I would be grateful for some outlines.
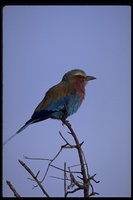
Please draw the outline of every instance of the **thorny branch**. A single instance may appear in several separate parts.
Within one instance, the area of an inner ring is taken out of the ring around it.
[[[34,181],[38,184],[33,186],[33,188],[39,186],[43,192],[47,197],[49,197],[48,193],[45,190],[42,185],[42,183],[46,177],[48,173],[50,167],[52,167],[56,169],[64,172],[64,178],[57,177],[53,176],[50,177],[55,178],[65,181],[64,182],[64,197],[67,197],[68,194],[73,193],[74,193],[79,190],[83,190],[84,194],[84,197],[89,197],[93,195],[97,195],[100,193],[95,192],[92,184],[91,181],[94,181],[95,183],[99,183],[99,181],[96,181],[94,178],[96,174],[95,174],[92,176],[89,175],[88,165],[86,161],[84,153],[82,150],[82,145],[84,142],[79,143],[78,139],[70,123],[66,120],[62,120],[63,125],[66,125],[69,130],[69,132],[67,133],[71,134],[75,142],[75,144],[73,145],[68,142],[62,134],[63,133],[59,132],[60,135],[65,142],[65,144],[61,146],[59,150],[56,154],[52,159],[40,158],[32,158],[25,156],[24,157],[25,159],[38,160],[42,160],[47,161],[49,162],[43,177],[41,181],[37,180],[39,179],[37,178],[40,171],[39,170],[36,176],[34,174],[28,166],[20,160],[19,161],[22,166],[28,171],[33,178],[32,181],[34,180]],[[72,167],[69,166],[67,171],[66,164],[65,162],[64,164],[64,169],[63,169],[52,164],[58,156],[59,156],[63,149],[67,149],[65,148],[73,149],[73,148],[77,149],[79,159],[79,163],[81,164],[70,166]],[[80,171],[72,171],[71,168],[76,166],[78,166],[80,167]],[[68,173],[70,177],[68,180],[67,176],[67,172]],[[67,181],[71,182],[70,183],[67,187]],[[76,185],[76,188],[72,190],[71,189],[75,187]],[[17,196],[17,193],[13,193],[16,194]],[[78,180],[79,178],[80,180],[80,181]],[[77,175],[79,174],[80,176]],[[90,191],[91,188],[91,193]]]
[[[81,170],[82,178],[79,178],[83,180],[83,185],[79,184],[79,180],[78,182],[74,177],[73,173],[71,172],[70,172],[71,184],[71,185],[75,185],[79,187],[77,188],[76,190],[77,191],[77,189],[82,189],[83,189],[84,193],[84,197],[88,197],[99,193],[94,192],[94,190],[93,186],[90,181],[92,178],[93,182],[95,179],[94,178],[95,175],[94,175],[91,177],[90,177],[87,163],[86,162],[85,156],[83,152],[81,147],[83,143],[83,142],[80,144],[76,135],[73,129],[72,128],[70,123],[66,120],[62,120],[63,124],[65,124],[68,128],[70,131],[69,133],[72,135],[76,144],[76,146],[75,146],[77,149],[79,157],[81,168]],[[89,187],[91,187],[92,191],[89,195]],[[66,197],[69,192],[66,192],[68,193],[65,195]],[[96,181],[94,182],[98,183],[98,181]],[[72,192],[75,192],[75,190],[74,191]],[[69,170],[70,171],[70,167]]]
[[[77,148],[76,146],[78,153],[81,166],[81,171],[83,178],[83,183],[84,197],[88,197],[89,195],[89,181],[88,177],[89,179],[89,174],[86,173],[84,160],[83,157],[81,146],[74,131],[73,130],[70,123],[68,121],[64,120],[63,119],[63,123],[67,126],[70,131],[70,133],[73,137],[75,141]]]

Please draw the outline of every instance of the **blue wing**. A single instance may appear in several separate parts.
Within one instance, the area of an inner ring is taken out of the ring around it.
[[[30,120],[27,121],[24,126],[20,128],[17,132],[18,133],[25,129],[28,126],[33,123],[39,122],[49,118],[60,119],[66,118],[76,112],[81,104],[82,101],[80,100],[79,96],[76,91],[71,87],[67,87],[69,86],[62,83],[61,83],[49,89],[44,98],[37,107],[34,112]]]
[[[75,90],[74,92],[64,97],[57,101],[56,101],[52,99],[48,105],[43,109],[37,112],[34,112],[31,119],[36,121],[33,122],[33,123],[47,119],[47,118],[62,119],[64,115],[68,115],[66,117],[71,115],[76,112],[81,104],[80,98],[79,97],[76,92]]]

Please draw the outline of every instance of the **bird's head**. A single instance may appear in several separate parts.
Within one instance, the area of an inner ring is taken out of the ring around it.
[[[72,83],[72,84],[76,84],[85,86],[88,82],[88,81],[96,79],[95,77],[87,75],[83,70],[77,69],[73,69],[75,70],[72,70],[68,72],[63,76],[62,81],[66,81]]]

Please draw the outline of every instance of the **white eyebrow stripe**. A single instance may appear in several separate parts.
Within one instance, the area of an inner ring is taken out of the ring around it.
[[[78,72],[74,74],[77,76],[78,75],[85,76],[85,74]]]

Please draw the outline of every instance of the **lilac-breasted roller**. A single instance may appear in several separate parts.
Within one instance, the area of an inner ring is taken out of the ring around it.
[[[85,97],[85,87],[89,80],[97,79],[95,77],[86,75],[86,74],[83,70],[77,69],[75,69],[70,71],[65,74],[64,75],[60,83],[50,88],[46,93],[43,99],[39,104],[34,111],[34,112],[30,119],[26,122],[24,126],[20,128],[17,132],[4,142],[4,145],[9,141],[15,136],[31,124],[39,122],[45,120],[49,118],[55,119],[64,120],[69,116],[73,114],[77,111]]]

